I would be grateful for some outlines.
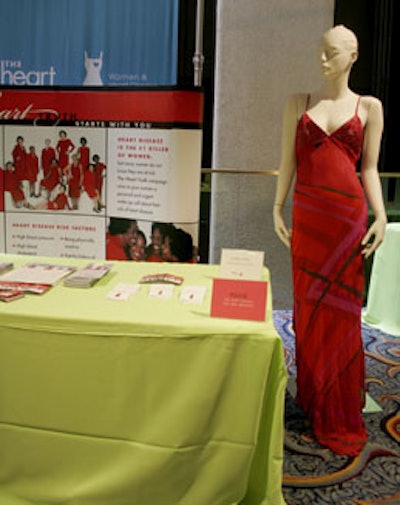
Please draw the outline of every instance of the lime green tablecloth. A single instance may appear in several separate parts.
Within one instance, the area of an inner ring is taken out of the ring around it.
[[[0,505],[231,505],[241,503],[248,505],[284,505],[281,491],[283,444],[283,409],[286,380],[282,343],[273,326],[270,289],[268,297],[267,319],[265,323],[213,318],[209,317],[212,279],[217,273],[217,266],[197,265],[120,263],[92,289],[67,288],[60,283],[43,296],[29,295],[17,301],[0,304]],[[149,299],[147,285],[127,302],[110,301],[105,297],[117,283],[137,283],[142,274],[166,272],[184,276],[184,285],[207,285],[207,296],[201,305],[183,304],[179,299],[180,287],[176,287],[171,300]],[[14,261],[16,266],[37,260],[84,266],[87,261],[0,255],[0,261]]]
[[[364,322],[377,327],[383,331],[395,336],[400,336],[400,223],[389,223],[387,226],[385,237],[383,242],[376,252],[374,257],[369,288],[366,310],[362,313]]]

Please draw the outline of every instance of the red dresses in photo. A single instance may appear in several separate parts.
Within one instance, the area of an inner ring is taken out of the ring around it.
[[[41,164],[43,172],[45,178],[50,170],[51,161],[56,158],[56,152],[54,148],[52,147],[46,147],[42,149],[41,156]]]
[[[103,183],[104,177],[104,173],[106,169],[106,165],[101,162],[99,162],[95,164],[95,186],[100,196],[102,193]]]
[[[82,168],[80,164],[73,163],[69,166],[68,173],[68,185],[69,189],[68,193],[71,198],[80,198],[80,191],[82,183]]]
[[[26,158],[27,154],[24,146],[20,144],[16,144],[13,149],[12,154],[15,170],[15,175],[20,181],[25,179],[26,175]]]
[[[66,167],[69,163],[69,156],[75,147],[73,143],[70,139],[66,138],[67,139],[60,139],[57,144],[56,148],[58,155],[58,160],[59,164],[62,169]]]
[[[59,193],[53,201],[49,201],[46,207],[50,210],[63,210],[65,209],[72,210],[72,208],[65,193]]]
[[[91,199],[96,198],[98,195],[97,190],[95,186],[95,174],[92,170],[87,169],[85,171],[84,169],[83,182],[83,186],[88,195]]]
[[[10,192],[12,198],[15,204],[25,201],[25,196],[23,191],[21,187],[21,182],[15,171],[6,170],[4,173],[4,191]]]
[[[44,188],[50,192],[51,191],[59,184],[60,180],[61,172],[59,167],[58,164],[51,164],[49,168],[49,170],[46,176],[41,180],[40,185]]]
[[[87,146],[81,146],[78,148],[78,152],[79,160],[82,166],[83,170],[84,170],[88,167],[90,160],[90,148]]]
[[[26,180],[30,181],[31,182],[36,182],[39,170],[39,161],[38,156],[34,153],[28,153],[26,157]]]

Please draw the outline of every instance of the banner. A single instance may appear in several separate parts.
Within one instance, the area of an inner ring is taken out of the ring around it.
[[[144,246],[151,246],[155,224],[167,223],[190,235],[194,250],[197,245],[199,214],[200,171],[201,163],[202,92],[194,89],[152,87],[127,89],[65,90],[10,88],[0,90],[0,152],[3,168],[0,172],[0,211],[3,218],[0,224],[0,249],[8,253],[66,257],[107,258],[107,240],[111,238],[110,224],[134,223],[135,237],[143,236]]]
[[[2,0],[0,23],[0,85],[23,86],[121,86],[144,85],[175,85],[177,81],[178,31],[179,0],[34,0]]]

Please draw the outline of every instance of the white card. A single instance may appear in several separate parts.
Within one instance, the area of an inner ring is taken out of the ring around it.
[[[140,284],[128,284],[120,283],[114,287],[111,292],[107,295],[107,299],[118,301],[128,301],[131,296],[135,295],[140,288]]]
[[[200,304],[203,302],[206,292],[207,288],[204,286],[184,286],[181,291],[180,298],[181,303],[193,304]]]
[[[166,284],[154,284],[149,286],[149,298],[167,299],[171,298],[173,295],[174,289],[174,285]]]
[[[221,254],[221,259],[219,273],[219,278],[231,279],[254,280],[261,280],[265,253],[262,251],[255,251],[235,249],[222,249]]]

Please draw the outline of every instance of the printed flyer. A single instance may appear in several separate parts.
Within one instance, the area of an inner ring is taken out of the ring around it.
[[[124,89],[30,89],[20,88],[0,88],[1,169],[0,174],[0,250],[7,253],[47,256],[160,261],[162,244],[167,242],[179,261],[195,261],[198,235],[202,126],[202,92],[196,89],[159,87]]]

